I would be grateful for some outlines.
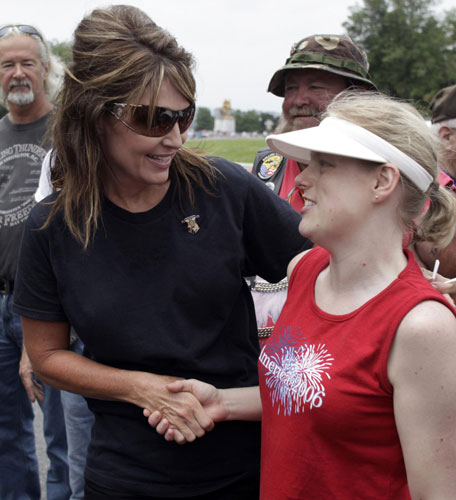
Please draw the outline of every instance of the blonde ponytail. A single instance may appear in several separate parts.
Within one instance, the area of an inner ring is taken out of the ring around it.
[[[445,187],[433,184],[430,189],[429,197],[430,203],[427,210],[416,226],[416,231],[415,240],[432,242],[437,248],[445,248],[453,239],[456,228],[456,196]]]

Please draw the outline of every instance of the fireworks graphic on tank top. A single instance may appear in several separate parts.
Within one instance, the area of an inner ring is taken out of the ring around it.
[[[292,334],[290,326],[277,336],[278,340],[275,344],[266,345],[260,355],[260,361],[266,369],[265,380],[266,385],[269,389],[273,406],[277,408],[277,413],[287,415],[304,412],[306,404],[309,409],[321,407],[325,396],[325,389],[324,382],[330,378],[329,370],[334,360],[323,344],[309,344],[305,342],[302,334]]]

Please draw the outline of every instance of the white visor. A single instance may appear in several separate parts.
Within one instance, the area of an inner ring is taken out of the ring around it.
[[[337,155],[381,163],[392,163],[422,191],[426,192],[433,180],[432,176],[418,163],[400,150],[380,137],[365,129],[348,121],[333,117],[327,117],[318,125],[320,126],[270,136],[265,139],[270,148],[286,157],[299,162],[306,163],[310,162],[310,155],[311,151]]]

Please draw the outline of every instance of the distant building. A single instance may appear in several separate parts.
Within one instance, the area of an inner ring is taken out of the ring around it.
[[[229,100],[224,100],[222,108],[217,108],[214,113],[215,117],[214,126],[214,132],[217,133],[227,134],[231,134],[235,132],[235,119],[231,112],[231,105]]]

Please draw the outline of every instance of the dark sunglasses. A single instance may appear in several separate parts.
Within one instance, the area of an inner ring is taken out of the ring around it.
[[[184,133],[190,126],[193,120],[195,113],[195,104],[193,103],[185,109],[177,111],[161,107],[156,107],[151,122],[149,118],[149,105],[119,103],[113,103],[113,109],[108,110],[128,128],[138,134],[151,137],[162,137],[169,133],[177,122],[181,133]],[[129,108],[126,114],[126,108]]]
[[[15,28],[16,28],[21,32],[25,34],[31,35],[35,35],[37,36],[43,41],[42,35],[39,33],[37,29],[32,26],[28,25],[7,25],[0,28],[0,38],[1,38],[5,36],[9,33]]]

